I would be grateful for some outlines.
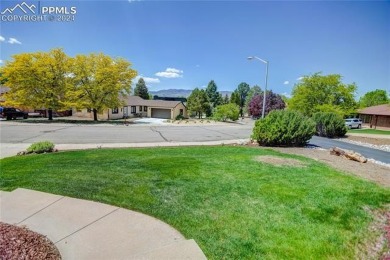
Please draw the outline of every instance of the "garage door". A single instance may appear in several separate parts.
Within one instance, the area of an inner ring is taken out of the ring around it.
[[[169,109],[162,109],[152,108],[151,115],[152,118],[157,118],[170,119],[171,117],[171,110]]]

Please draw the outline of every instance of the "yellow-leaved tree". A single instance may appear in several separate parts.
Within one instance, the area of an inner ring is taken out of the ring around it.
[[[78,55],[71,59],[71,73],[69,77],[71,84],[69,84],[66,92],[67,100],[67,105],[76,108],[88,108],[92,110],[94,115],[94,120],[97,121],[97,114],[103,112],[104,109],[120,107],[123,101],[121,97],[128,95],[131,90],[132,79],[137,76],[137,72],[131,68],[131,63],[121,58],[114,59],[101,53],[100,54]]]
[[[54,49],[48,52],[25,53],[14,55],[11,61],[6,62],[2,69],[2,73],[1,77],[5,80],[5,85],[11,89],[5,95],[5,104],[18,107],[26,107],[38,109],[48,109],[49,120],[52,120],[52,110],[60,110],[64,108],[65,100],[65,91],[69,82],[66,76],[70,73],[69,58],[61,49]]]

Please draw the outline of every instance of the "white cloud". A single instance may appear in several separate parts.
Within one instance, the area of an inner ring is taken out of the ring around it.
[[[139,0],[128,0],[129,3],[141,1]]]
[[[0,60],[0,64],[4,63],[3,62],[3,60]]]
[[[140,75],[136,76],[136,77],[134,82],[137,83],[140,78],[143,78],[146,84],[155,84],[160,83],[160,79],[157,78],[145,77],[141,75]]]
[[[145,82],[145,83],[150,84],[160,83],[160,80],[157,78],[143,77],[143,78]]]
[[[8,43],[13,44],[23,44],[15,38],[9,38]]]
[[[173,68],[167,68],[165,71],[161,72],[157,72],[155,75],[159,77],[170,78],[176,78],[183,77],[183,72],[184,71]]]
[[[291,98],[292,96],[292,95],[286,92],[284,92],[280,95],[286,96],[284,97]]]
[[[4,42],[5,40],[5,38],[4,37],[0,35],[0,42]]]
[[[299,77],[295,80],[299,81],[303,79],[302,75],[301,77]]]
[[[283,81],[285,82],[282,84],[287,85],[289,84],[289,81]]]

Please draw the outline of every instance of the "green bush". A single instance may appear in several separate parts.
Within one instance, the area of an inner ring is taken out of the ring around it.
[[[225,121],[228,119],[234,121],[238,120],[239,116],[240,109],[238,105],[231,103],[227,104],[217,106],[214,112],[213,118],[217,121]]]
[[[54,150],[54,145],[52,142],[48,141],[40,141],[42,142],[37,142],[32,144],[31,146],[27,148],[27,153],[38,153],[53,152]]]
[[[341,137],[345,135],[347,131],[347,128],[343,119],[341,116],[335,113],[331,112],[318,112],[313,115],[312,119],[315,121],[316,125],[316,135],[326,137],[332,138],[335,137]]]
[[[182,120],[186,118],[184,116],[179,114],[179,115],[176,116],[175,120]]]
[[[260,145],[267,146],[305,146],[307,143],[315,133],[315,124],[313,120],[304,116],[298,112],[286,110],[274,110],[267,115],[264,119],[260,119],[256,121],[255,126],[253,130],[252,139],[257,140]]]

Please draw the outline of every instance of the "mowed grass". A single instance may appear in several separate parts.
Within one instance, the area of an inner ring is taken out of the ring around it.
[[[371,129],[352,129],[348,130],[348,133],[356,133],[373,134],[386,135],[390,135],[390,131],[383,130]]]
[[[195,147],[128,149],[101,149],[7,158],[0,160],[1,171],[0,180],[2,190],[11,190],[20,187],[106,203],[142,212],[156,217],[168,223],[177,229],[187,238],[194,238],[209,259],[353,259],[356,252],[356,245],[368,236],[367,228],[373,219],[368,209],[374,210],[383,207],[390,202],[390,191],[374,184],[346,175],[315,161],[301,157],[283,154],[270,150],[246,147],[222,146],[218,147]],[[272,155],[284,158],[294,158],[305,162],[307,167],[277,166],[255,161],[256,156]]]

